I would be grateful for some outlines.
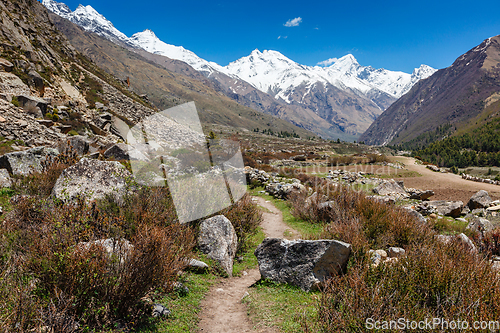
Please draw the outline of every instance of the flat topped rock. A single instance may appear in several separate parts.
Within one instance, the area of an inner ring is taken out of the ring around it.
[[[42,163],[50,158],[55,158],[59,153],[58,149],[43,147],[36,147],[28,150],[10,153],[0,156],[0,168],[7,169],[11,175],[27,175],[33,172],[41,172],[43,168]]]
[[[303,290],[308,291],[316,287],[321,284],[329,278],[339,273],[345,269],[351,252],[351,245],[337,240],[300,240],[290,241],[285,239],[273,238],[267,238],[256,248],[255,253],[259,264],[259,268],[262,278],[281,283],[288,283],[299,287]]]

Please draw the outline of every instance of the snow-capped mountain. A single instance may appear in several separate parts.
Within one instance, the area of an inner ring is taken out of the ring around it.
[[[263,103],[268,107],[262,107],[263,93],[269,95],[279,104],[293,106],[295,115],[300,114],[299,108],[312,112],[331,123],[332,126],[353,135],[358,135],[364,132],[371,122],[396,100],[407,92],[418,80],[426,78],[433,74],[436,70],[424,64],[414,70],[412,74],[360,65],[353,55],[349,54],[337,60],[328,67],[302,65],[291,60],[279,52],[271,50],[260,51],[256,49],[249,55],[224,66],[206,60],[198,56],[193,52],[182,47],[168,44],[162,41],[150,30],[145,30],[128,37],[114,27],[112,23],[90,6],[80,6],[73,12],[63,3],[59,3],[53,0],[42,0],[46,8],[58,15],[71,21],[88,31],[93,32],[116,43],[120,43],[158,55],[185,62],[221,88],[225,94],[243,104],[284,118],[282,108],[277,108],[274,102]],[[256,88],[260,93],[252,92]]]

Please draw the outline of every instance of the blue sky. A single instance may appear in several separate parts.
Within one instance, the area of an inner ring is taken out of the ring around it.
[[[90,5],[112,22],[120,30],[128,36],[145,29],[152,29],[159,38],[170,44],[181,45],[203,58],[224,65],[248,54],[256,48],[277,50],[298,63],[312,65],[330,58],[338,58],[350,53],[354,55],[360,64],[381,68],[410,72],[421,64],[426,64],[436,68],[448,67],[459,56],[489,37],[500,34],[500,1],[440,1],[317,1],[313,0],[291,1],[254,0],[246,2],[234,1],[203,1],[187,0],[175,2],[146,0],[138,1],[120,0],[65,0],[66,4],[74,11],[79,4]]]

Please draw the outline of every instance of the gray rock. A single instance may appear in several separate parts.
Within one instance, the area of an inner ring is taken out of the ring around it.
[[[470,251],[472,252],[476,252],[476,248],[474,244],[465,234],[461,233],[460,234],[456,236],[456,239],[462,244]]]
[[[198,239],[198,243],[200,250],[210,258],[219,262],[228,275],[232,277],[233,262],[237,248],[237,236],[233,226],[229,220],[224,215],[219,215],[208,219],[203,220],[200,225],[200,233]]]
[[[71,136],[61,140],[55,144],[57,148],[61,153],[67,150],[71,150],[75,152],[80,156],[88,154],[90,145],[86,137],[78,135],[74,136]]]
[[[171,311],[166,307],[163,305],[159,304],[155,304],[153,307],[152,317],[167,317],[171,315]]]
[[[202,272],[206,271],[209,267],[205,262],[194,259],[190,259],[190,260],[187,265],[188,269],[198,272]]]
[[[127,160],[146,161],[150,160],[141,152],[133,147],[133,146],[122,143],[120,143],[112,146],[103,153],[104,158],[112,158],[116,160]]]
[[[397,182],[391,179],[392,180],[382,182],[381,184],[372,190],[375,194],[382,195],[397,195],[403,197],[408,197],[408,195],[403,186],[402,186]]]
[[[92,246],[96,246],[100,247],[107,253],[110,258],[119,258],[121,264],[123,264],[130,255],[133,250],[134,246],[126,239],[117,240],[109,238],[111,239],[102,239],[89,242],[82,242],[77,245],[77,249],[86,250],[90,249]]]
[[[488,208],[491,202],[493,201],[486,190],[480,190],[471,197],[468,203],[468,207],[472,210],[480,208]]]
[[[298,183],[271,183],[266,185],[265,189],[268,193],[274,197],[281,199],[285,199],[293,192],[297,192],[305,189],[305,188],[302,184]]]
[[[30,70],[28,73],[28,75],[31,80],[34,84],[35,88],[40,91],[43,91],[44,85],[44,81],[40,74],[34,70]]]
[[[25,109],[38,107],[41,111],[43,115],[47,113],[47,107],[49,103],[47,100],[33,96],[29,95],[18,95],[17,98],[21,107]]]
[[[7,59],[0,58],[0,70],[6,71],[7,72],[11,72],[14,66],[10,61],[6,60]]]
[[[7,170],[8,169],[0,169],[0,188],[9,187],[13,186],[12,185],[12,180]]]
[[[405,256],[406,252],[403,248],[395,247],[390,247],[387,252],[388,257],[391,258],[400,258],[404,256]]]
[[[50,158],[54,158],[60,153],[57,149],[42,147],[36,147],[28,150],[10,153],[0,156],[0,168],[7,169],[11,175],[27,175],[33,172],[41,172],[43,168],[42,163]]]
[[[426,200],[432,196],[434,195],[434,191],[430,190],[422,190],[410,188],[405,189],[410,196],[410,199],[425,200]]]
[[[84,158],[76,164],[64,170],[56,182],[52,192],[52,196],[63,201],[70,201],[82,196],[88,201],[104,198],[107,195],[115,196],[116,200],[121,201],[123,196],[131,189],[132,175],[127,171],[125,167],[118,162],[111,161],[102,161]]]
[[[371,195],[370,195],[366,197],[368,198],[368,199],[376,201],[387,204],[393,204],[397,201],[396,200],[394,197],[390,196]]]
[[[288,283],[297,286],[306,291],[316,287],[332,276],[346,269],[347,262],[351,252],[351,245],[337,240],[302,240],[290,241],[285,239],[273,238],[267,238],[256,248],[255,253],[259,264],[259,268],[262,278],[281,283]]]
[[[435,207],[436,212],[441,215],[454,217],[455,218],[460,216],[462,212],[463,205],[463,201],[450,201],[441,200],[437,201],[432,201],[424,202],[418,206]]]
[[[471,217],[466,229],[476,232],[485,233],[493,231],[494,227],[492,223],[488,220],[487,219],[480,217],[474,216],[472,217]]]

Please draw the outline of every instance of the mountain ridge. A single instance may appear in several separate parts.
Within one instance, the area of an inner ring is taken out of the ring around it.
[[[434,131],[437,127],[447,124],[453,125],[459,129],[470,124],[468,123],[484,114],[489,102],[493,101],[500,90],[500,35],[486,39],[480,44],[457,58],[452,65],[435,73],[431,76],[415,84],[409,92],[397,101],[380,116],[360,138],[368,144],[384,145],[391,144],[396,145],[412,141],[418,146],[423,145],[421,135],[426,132]]]
[[[324,137],[354,140],[365,131],[378,116],[399,97],[406,92],[420,79],[430,76],[435,70],[423,64],[411,74],[374,68],[370,66],[361,66],[351,54],[346,55],[327,67],[300,65],[277,51],[269,50],[260,51],[256,49],[248,56],[236,60],[225,66],[198,57],[195,53],[180,46],[171,45],[162,41],[149,29],[134,34],[129,38],[115,28],[111,22],[107,20],[90,6],[79,6],[73,13],[65,4],[49,0],[43,0],[43,4],[51,11],[79,25],[88,31],[94,32],[116,43],[185,62],[219,87],[223,93],[244,105],[266,113],[271,114],[311,130]],[[252,91],[247,84],[261,92]],[[272,98],[262,95],[267,94]]]

